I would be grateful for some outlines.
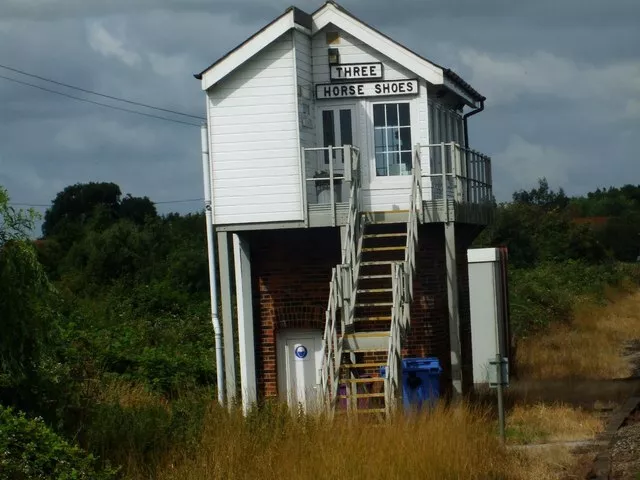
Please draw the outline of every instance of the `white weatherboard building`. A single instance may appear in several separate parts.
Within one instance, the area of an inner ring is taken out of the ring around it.
[[[360,20],[335,3],[329,1],[311,15],[293,7],[196,76],[207,96],[207,127],[205,141],[205,195],[210,198],[210,228],[217,233],[219,268],[212,273],[220,278],[227,398],[240,393],[245,409],[259,398],[277,396],[296,406],[381,415],[391,411],[402,392],[399,362],[405,356],[436,356],[444,368],[443,390],[454,394],[462,392],[470,379],[470,334],[465,251],[492,215],[491,159],[468,148],[467,118],[483,109],[485,98],[450,70],[425,59]],[[240,388],[236,385],[233,335],[234,309],[238,316]],[[233,248],[235,278],[230,278],[230,244]]]

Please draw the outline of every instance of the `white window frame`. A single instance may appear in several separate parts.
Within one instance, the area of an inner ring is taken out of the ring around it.
[[[410,186],[412,175],[378,176],[375,154],[375,139],[373,113],[374,105],[388,104],[409,103],[409,108],[411,132],[412,168],[415,161],[414,147],[420,137],[419,124],[419,102],[422,96],[409,98],[403,97],[379,97],[374,101],[368,101],[366,107],[368,119],[367,143],[369,151],[369,163],[370,183],[369,188],[374,189],[379,188],[386,189],[394,186],[403,187]]]

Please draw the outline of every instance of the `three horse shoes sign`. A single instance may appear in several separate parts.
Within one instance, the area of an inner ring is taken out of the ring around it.
[[[365,63],[363,64],[336,64],[330,65],[330,84],[316,84],[316,99],[322,99],[385,96],[418,94],[418,79],[396,80],[383,80],[383,63]]]

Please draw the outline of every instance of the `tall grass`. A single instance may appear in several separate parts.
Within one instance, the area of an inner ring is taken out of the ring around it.
[[[640,339],[640,292],[619,299],[606,307],[596,306],[588,303],[574,307],[573,319],[567,323],[554,324],[546,333],[536,335],[522,340],[518,348],[517,357],[519,372],[522,377],[532,379],[558,379],[563,378],[600,379],[623,378],[631,375],[633,367],[629,359],[625,357],[625,344],[633,340]]]
[[[528,479],[533,465],[531,458],[521,452],[510,452],[499,443],[494,424],[486,411],[464,405],[449,407],[440,405],[429,413],[409,418],[399,417],[389,423],[379,424],[362,421],[353,423],[338,421],[332,423],[319,419],[291,416],[284,407],[272,406],[245,419],[237,412],[229,413],[212,406],[207,413],[201,443],[192,451],[176,450],[155,475],[160,480],[259,479],[265,480],[287,478],[308,479],[439,479]],[[536,465],[536,478],[555,478],[548,466]]]

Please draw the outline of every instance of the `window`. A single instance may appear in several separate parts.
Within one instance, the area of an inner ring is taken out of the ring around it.
[[[373,106],[374,126],[374,142],[376,162],[376,176],[382,176],[411,175],[412,161],[412,153],[410,107],[409,103],[391,103],[389,104],[377,104]]]

